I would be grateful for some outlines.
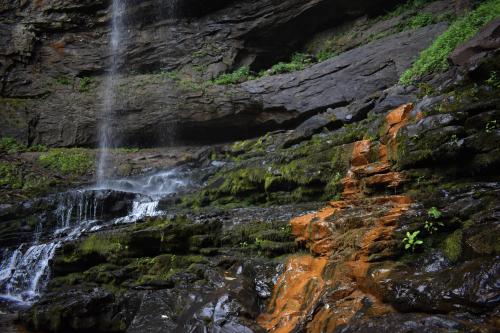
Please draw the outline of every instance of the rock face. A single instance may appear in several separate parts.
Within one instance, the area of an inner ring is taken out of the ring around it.
[[[247,65],[257,71],[287,57],[311,34],[327,25],[334,25],[341,18],[376,13],[391,4],[374,2],[360,7],[353,1],[275,1],[238,2],[222,1],[209,6],[191,8],[192,3],[180,1],[177,10],[162,2],[148,1],[140,4],[130,3],[122,18],[127,27],[124,48],[118,57],[120,70],[129,72],[118,84],[116,105],[113,111],[117,137],[122,145],[161,145],[184,140],[219,140],[255,135],[270,129],[294,127],[315,113],[325,112],[328,107],[339,107],[396,83],[401,72],[419,52],[427,46],[444,29],[443,25],[429,27],[376,42],[301,72],[255,81],[229,88],[210,85],[203,81],[223,71]],[[6,46],[2,55],[2,111],[8,120],[0,129],[0,136],[13,136],[27,143],[53,146],[96,145],[96,134],[103,98],[103,74],[107,66],[110,13],[105,3],[40,2],[25,4],[21,8],[10,2],[3,7],[4,33],[0,44]],[[171,72],[167,75],[150,74],[160,70]],[[323,97],[322,91],[336,91]],[[201,81],[192,81],[192,77],[201,77]],[[393,49],[388,58],[386,49]]]

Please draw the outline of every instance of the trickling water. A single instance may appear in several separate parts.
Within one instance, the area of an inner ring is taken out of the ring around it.
[[[97,180],[98,184],[102,184],[104,180],[104,176],[105,171],[109,165],[109,149],[113,147],[112,136],[112,128],[113,108],[115,104],[116,96],[116,86],[118,78],[118,62],[123,46],[123,38],[124,24],[123,19],[125,7],[125,0],[113,0],[112,5],[112,23],[110,45],[109,49],[110,57],[109,73],[106,78],[104,86],[104,96],[99,134],[99,153],[97,173]]]
[[[108,181],[109,185],[114,185],[115,188],[94,188],[70,191],[56,195],[57,204],[53,212],[47,216],[53,216],[54,227],[50,230],[44,226],[48,221],[46,216],[39,217],[31,243],[22,244],[15,248],[5,249],[0,252],[0,297],[5,298],[19,302],[30,303],[36,300],[45,287],[50,276],[49,262],[53,257],[57,248],[66,242],[76,239],[86,232],[95,231],[103,227],[121,223],[133,223],[145,217],[157,216],[163,214],[158,208],[160,198],[179,191],[189,184],[182,179],[177,178],[179,173],[175,171],[165,171],[145,177]],[[129,203],[128,211],[116,217],[116,213],[110,213],[106,203],[114,192]]]

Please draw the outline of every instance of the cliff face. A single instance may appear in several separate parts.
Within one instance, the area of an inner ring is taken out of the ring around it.
[[[188,1],[127,1],[124,12],[119,14],[123,23],[122,46],[117,56],[119,72],[125,75],[118,84],[119,101],[114,110],[120,137],[126,140],[123,144],[150,145],[170,144],[172,140],[201,139],[192,133],[206,132],[202,139],[213,137],[217,139],[240,136],[240,130],[250,135],[263,131],[263,127],[282,127],[281,118],[294,120],[296,111],[293,107],[285,110],[277,116],[268,116],[260,97],[252,98],[243,92],[234,100],[232,89],[204,86],[207,81],[223,72],[233,70],[245,65],[256,71],[267,68],[278,61],[286,59],[309,39],[313,33],[358,16],[378,13],[391,6],[391,2],[375,1],[368,5],[353,1],[218,1],[205,6]],[[0,46],[2,112],[7,120],[0,129],[0,135],[15,137],[25,143],[55,146],[96,145],[97,122],[101,116],[103,96],[103,77],[109,67],[110,7],[107,1],[74,2],[70,1],[9,1],[2,4],[2,31]],[[425,38],[410,51],[412,55],[423,48],[429,40]],[[229,133],[217,136],[221,127],[230,127]],[[154,132],[147,137],[142,134],[145,130]],[[257,113],[265,113],[260,119],[254,119]],[[427,38],[438,32],[427,33]],[[171,133],[165,137],[165,128]],[[395,74],[390,81],[395,82]]]
[[[467,29],[457,30],[456,4],[468,14],[473,8],[454,1],[418,1],[396,6],[398,1],[289,0],[145,1],[128,0],[119,17],[124,26],[118,60],[110,122],[114,141],[129,149],[112,149],[109,174],[120,178],[112,189],[83,189],[39,197],[56,189],[91,183],[95,157],[110,62],[111,1],[8,1],[1,4],[0,61],[1,66],[0,137],[13,137],[29,146],[10,148],[0,141],[0,231],[1,264],[0,294],[8,281],[22,292],[22,280],[9,265],[25,255],[27,245],[53,244],[40,299],[19,314],[21,324],[36,331],[61,332],[408,332],[496,332],[499,325],[499,247],[500,85],[500,19],[492,19],[467,42],[431,54],[435,58],[446,52],[440,64],[407,85],[399,82],[421,53],[427,54],[437,39],[454,39]],[[176,190],[158,199],[149,192],[134,193],[134,186],[162,186],[172,181]],[[42,192],[33,179],[54,179]],[[176,167],[174,179],[154,173]],[[75,175],[63,172],[69,159]],[[84,146],[77,149],[53,149],[71,146]],[[489,2],[500,13],[498,1]]]

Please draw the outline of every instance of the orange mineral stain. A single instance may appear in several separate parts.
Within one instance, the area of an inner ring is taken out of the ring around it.
[[[376,297],[376,293],[370,289],[371,279],[384,277],[389,269],[375,269],[372,263],[381,258],[390,258],[394,250],[394,231],[401,216],[410,209],[412,201],[407,195],[389,195],[375,196],[370,193],[377,189],[397,189],[406,179],[404,174],[392,171],[388,159],[388,154],[395,150],[397,132],[407,124],[413,104],[405,104],[387,114],[383,143],[373,143],[368,140],[362,140],[354,143],[349,171],[342,181],[343,187],[342,200],[331,201],[322,210],[295,218],[290,221],[292,233],[298,242],[304,244],[312,254],[288,258],[285,270],[277,282],[267,312],[258,317],[258,323],[269,332],[287,333],[297,329],[297,324],[305,325],[305,331],[314,333],[330,332],[340,325],[347,323],[354,316],[362,311],[364,316],[376,316],[394,311],[390,305],[385,304]]]

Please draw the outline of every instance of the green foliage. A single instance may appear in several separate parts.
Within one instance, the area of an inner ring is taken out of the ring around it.
[[[41,165],[66,174],[78,175],[82,175],[87,173],[93,169],[95,164],[94,157],[89,151],[81,148],[70,148],[68,149],[62,148],[52,149],[38,157]]]
[[[459,45],[474,36],[478,31],[482,27],[492,20],[500,15],[500,0],[489,0],[484,3],[474,10],[452,23],[446,32],[438,37],[430,47],[422,52],[411,68],[404,72],[400,79],[401,83],[407,85],[429,73],[436,71],[446,70],[449,65],[447,59],[451,52]]]
[[[0,153],[2,152],[10,154],[16,153],[27,152],[27,151],[32,152],[40,152],[47,151],[47,147],[43,145],[36,145],[29,147],[23,144],[18,143],[15,139],[7,137],[5,137],[0,139]]]
[[[497,129],[497,121],[495,120],[490,120],[486,125],[485,131],[486,133],[490,133]]]
[[[81,92],[85,92],[89,91],[93,82],[93,79],[90,77],[84,77],[80,79],[79,84],[79,91]]]
[[[221,74],[220,76],[213,80],[213,83],[220,85],[224,85],[235,84],[243,82],[250,79],[251,77],[249,67],[245,66],[244,66],[231,73]]]
[[[496,89],[499,89],[500,87],[500,76],[497,71],[492,71],[490,74],[489,78],[486,81],[487,84]]]
[[[434,219],[437,219],[441,217],[442,213],[435,207],[431,207],[428,211],[428,216]]]
[[[61,75],[56,78],[56,82],[61,85],[70,85],[71,83],[71,79],[67,76],[65,75]]]
[[[378,20],[384,20],[399,16],[407,12],[414,11],[419,9],[426,5],[426,4],[436,0],[410,0],[412,1],[407,1],[404,3],[398,6],[394,9],[385,15],[381,18]]]
[[[23,145],[18,143],[15,139],[7,137],[5,137],[0,139],[0,152],[10,153],[8,154],[22,152],[26,150],[26,147]]]
[[[428,13],[420,13],[415,16],[409,20],[408,25],[409,28],[414,29],[428,25],[434,23],[434,16]]]
[[[410,250],[410,248],[412,252],[414,252],[417,245],[422,245],[423,241],[418,239],[418,235],[420,234],[420,230],[418,230],[411,233],[409,232],[406,233],[406,237],[403,240],[405,250]]]
[[[266,74],[273,75],[301,70],[311,65],[312,63],[312,59],[309,55],[302,53],[297,53],[292,56],[291,62],[280,62],[274,65],[268,70],[264,73]]]
[[[14,165],[8,163],[0,162],[0,187],[4,187],[12,189],[20,189],[23,185],[22,178],[17,171]]]

